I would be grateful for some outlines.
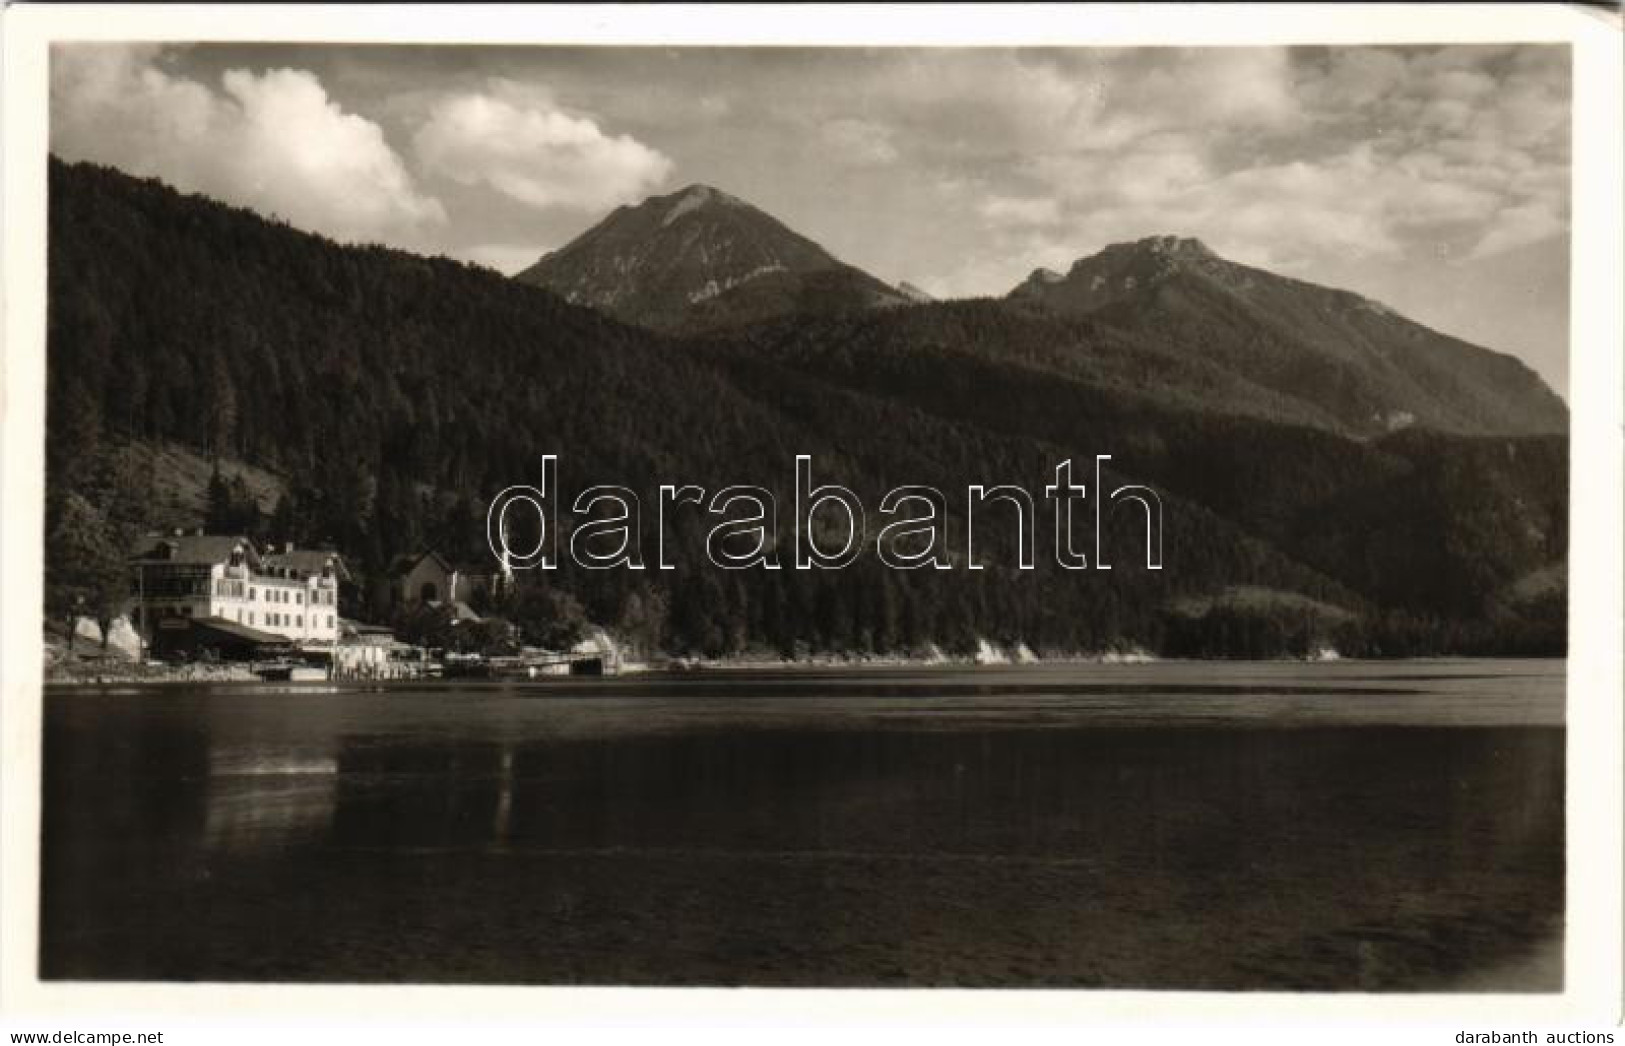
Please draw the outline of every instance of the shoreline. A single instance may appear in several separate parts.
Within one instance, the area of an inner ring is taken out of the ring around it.
[[[678,660],[661,663],[631,662],[607,678],[659,675],[682,676],[715,675],[757,671],[810,672],[837,670],[909,669],[988,670],[1071,666],[1114,667],[1198,664],[1324,665],[1374,663],[1443,663],[1486,660],[1563,661],[1567,658],[1500,655],[1373,658],[1233,658],[1203,659],[1074,655],[988,663],[971,658],[817,658],[800,660],[761,658],[741,658],[685,662]],[[350,680],[266,680],[240,665],[123,666],[116,670],[93,673],[60,673],[47,669],[42,685],[54,689],[92,689],[116,686],[172,686],[189,684],[270,683],[279,686],[342,686],[353,683],[375,690],[447,682],[446,677],[432,676],[392,679]],[[560,676],[520,680],[465,679],[460,682],[486,684],[494,682],[540,683],[589,678]]]

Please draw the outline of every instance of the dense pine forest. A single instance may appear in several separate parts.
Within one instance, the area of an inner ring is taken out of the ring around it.
[[[516,623],[532,642],[558,641],[594,621],[649,653],[746,654],[971,652],[983,640],[1054,655],[1136,649],[1176,656],[1304,656],[1329,645],[1346,655],[1555,654],[1564,651],[1567,438],[1454,434],[1415,428],[1375,437],[1342,432],[1311,409],[1218,363],[1104,319],[1037,312],[1016,302],[962,301],[799,316],[682,337],[635,328],[485,269],[376,247],[350,247],[110,169],[51,161],[47,425],[47,612],[112,616],[128,596],[123,557],[138,535],[167,521],[142,449],[175,444],[217,466],[201,523],[213,529],[342,550],[353,574],[343,612],[368,620],[392,620],[387,570],[394,557],[432,547],[452,559],[496,565],[485,543],[485,506],[505,486],[539,482],[543,455],[558,455],[563,504],[589,485],[623,484],[652,501],[660,484],[755,484],[776,492],[787,533],[795,454],[811,454],[817,482],[847,485],[871,507],[894,485],[929,484],[947,492],[949,548],[963,558],[966,485],[1024,485],[1039,504],[1038,570],[1018,571],[1011,527],[977,521],[978,570],[891,571],[869,554],[845,571],[720,571],[704,560],[705,516],[682,514],[668,538],[678,569],[532,572],[492,612]],[[1042,488],[1066,458],[1090,479],[1095,454],[1112,454],[1111,483],[1149,484],[1164,501],[1165,569],[1144,569],[1144,517],[1129,505],[1111,510],[1103,536],[1114,570],[1066,572],[1052,562]],[[272,501],[233,478],[245,464],[280,480]],[[645,519],[642,552],[652,562],[658,537]]]

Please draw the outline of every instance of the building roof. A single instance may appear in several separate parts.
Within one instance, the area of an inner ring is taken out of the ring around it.
[[[449,573],[454,569],[443,556],[432,550],[426,550],[418,553],[397,556],[392,562],[389,568],[389,574],[396,576],[401,576],[409,573],[419,565],[424,559],[433,558],[442,571]]]
[[[252,542],[247,537],[224,535],[204,535],[195,533],[178,535],[148,535],[138,540],[130,558],[135,561],[206,565],[227,562],[234,549],[241,547],[245,552],[247,560],[252,564],[258,562],[257,553]],[[165,545],[172,551],[165,555]]]
[[[246,562],[257,572],[272,569],[289,569],[299,576],[320,575],[330,559],[334,564],[336,576],[346,581],[350,577],[342,557],[337,551],[328,549],[293,550],[261,553],[246,536],[200,534],[196,532],[179,534],[149,534],[137,540],[129,557],[134,562],[209,565],[227,562],[236,547],[244,549]]]
[[[389,572],[392,576],[403,576],[409,573],[426,559],[433,559],[438,568],[449,575],[454,572],[467,577],[493,577],[501,571],[499,567],[490,563],[453,562],[432,548],[415,554],[398,556],[390,565]]]
[[[447,612],[449,620],[454,623],[467,622],[478,622],[483,620],[482,616],[473,610],[467,602],[459,600],[450,603],[440,600],[425,601],[427,606]]]
[[[298,550],[264,554],[259,559],[265,566],[273,568],[289,568],[302,575],[320,575],[330,560],[333,564],[335,576],[348,581],[349,575],[341,555],[335,550],[300,549]]]
[[[225,634],[242,641],[262,645],[288,645],[293,641],[282,635],[266,632],[220,617],[199,617],[188,619],[191,627],[208,629]]]

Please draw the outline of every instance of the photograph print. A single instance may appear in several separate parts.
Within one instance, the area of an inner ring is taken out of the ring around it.
[[[1567,44],[1154,47],[714,47],[205,42],[58,42],[50,46],[39,979],[46,981],[1556,993],[1564,989],[1571,55]]]

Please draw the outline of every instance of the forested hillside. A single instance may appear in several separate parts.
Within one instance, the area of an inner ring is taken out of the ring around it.
[[[1359,295],[1286,277],[1225,260],[1194,239],[1159,236],[1113,246],[1076,262],[1066,275],[1038,272],[1010,293],[1009,301],[1044,313],[1088,317],[1137,344],[1151,345],[1216,366],[1313,411],[1312,422],[1353,434],[1381,433],[1415,425],[1468,434],[1545,434],[1566,432],[1568,411],[1561,400],[1521,361],[1436,332]]]
[[[1008,527],[977,528],[982,571],[890,571],[869,554],[847,571],[723,571],[702,562],[707,519],[686,513],[668,540],[679,552],[676,571],[576,570],[531,575],[506,613],[535,637],[576,616],[614,627],[643,647],[677,652],[973,650],[980,638],[1056,653],[1131,647],[1208,656],[1307,652],[1324,642],[1349,653],[1556,652],[1562,648],[1561,598],[1509,604],[1503,594],[1521,578],[1561,562],[1566,552],[1566,441],[1561,437],[1466,437],[1416,431],[1365,442],[1329,431],[1300,399],[1086,318],[1031,314],[1003,302],[920,303],[861,313],[807,314],[686,340],[645,331],[484,269],[377,248],[352,248],[109,169],[52,162],[50,183],[47,554],[50,610],[81,596],[112,599],[116,550],[154,519],[151,479],[124,464],[133,442],[171,442],[264,469],[287,491],[269,512],[217,490],[210,522],[281,540],[338,546],[357,575],[345,612],[375,619],[387,614],[383,574],[392,557],[432,546],[454,559],[484,561],[486,501],[509,484],[539,482],[542,455],[558,454],[564,503],[588,485],[625,484],[652,501],[660,483],[758,484],[778,493],[781,526],[788,529],[795,454],[812,454],[817,482],[851,486],[871,508],[894,485],[933,484],[948,493],[950,545],[962,558],[966,486],[1018,483],[1040,503],[1040,553],[1049,551],[1044,487],[1056,463],[1074,457],[1088,482],[1094,454],[1113,454],[1114,482],[1149,483],[1164,497],[1166,569],[1144,570],[1143,521],[1128,507],[1107,516],[1114,571],[1063,572],[1043,553],[1035,571],[1019,571]],[[1309,597],[1249,603],[1212,599],[1236,588]],[[646,519],[642,539],[650,560],[658,537]]]

